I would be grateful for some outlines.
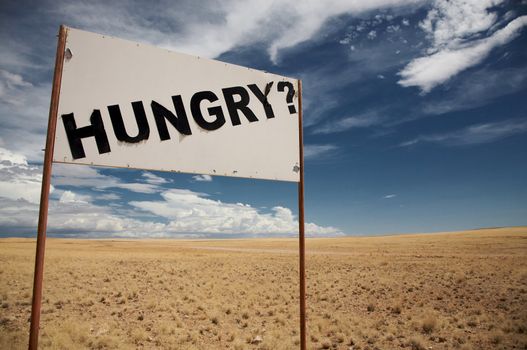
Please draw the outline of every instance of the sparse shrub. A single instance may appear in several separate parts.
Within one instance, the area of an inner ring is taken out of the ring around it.
[[[335,342],[339,343],[343,343],[345,339],[344,335],[342,334],[337,334],[335,337]]]
[[[328,340],[323,340],[320,345],[319,349],[330,349],[331,347],[331,342]]]
[[[370,302],[367,306],[367,311],[369,312],[373,312],[375,309],[375,305],[371,303]]]
[[[391,307],[391,313],[393,314],[397,314],[397,315],[401,314],[402,308],[400,304],[397,304]]]
[[[464,275],[460,274],[458,274],[455,278],[455,282],[458,284],[460,284],[466,281],[466,277]]]
[[[412,337],[408,342],[408,346],[413,350],[426,350],[426,348],[423,342],[420,338],[414,337]]]
[[[144,329],[137,327],[139,328],[134,328],[131,333],[132,339],[137,343],[141,342],[147,339],[148,335]]]
[[[286,321],[283,317],[279,316],[277,317],[275,317],[274,321],[279,324],[283,326],[285,326],[286,322]]]
[[[465,338],[461,335],[458,335],[454,337],[454,339],[458,347],[459,346],[465,344],[466,342]]]
[[[218,325],[219,323],[219,318],[217,316],[213,316],[212,318],[211,316],[211,321],[214,325]]]
[[[497,331],[496,331],[491,334],[490,339],[491,343],[495,345],[500,344],[503,340],[503,335],[501,332]]]
[[[427,315],[422,321],[421,325],[421,329],[423,333],[429,334],[433,332],[437,325],[437,321],[436,318],[431,315]]]
[[[120,344],[120,342],[116,338],[109,335],[105,335],[100,337],[99,337],[90,341],[90,348],[97,349],[114,349],[119,348]]]
[[[523,324],[518,324],[516,328],[516,332],[520,334],[523,334],[527,332],[527,325]]]
[[[241,350],[245,349],[245,348],[244,344],[238,341],[238,342],[234,344],[234,350]]]

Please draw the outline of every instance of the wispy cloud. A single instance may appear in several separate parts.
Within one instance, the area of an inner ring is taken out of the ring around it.
[[[324,2],[316,1],[294,2],[285,1],[275,9],[281,11],[291,9],[291,13],[288,19],[293,19],[290,25],[286,25],[286,30],[275,39],[271,41],[268,51],[273,62],[277,62],[279,50],[294,46],[311,38],[316,34],[329,18],[341,15],[350,14],[358,15],[368,11],[377,10],[388,8],[394,8],[425,3],[425,1],[415,0],[386,0],[364,1],[348,1],[333,0]]]
[[[23,153],[26,156],[31,160],[38,160],[42,159],[43,154],[41,150],[44,146],[47,115],[47,110],[49,106],[49,85],[45,84],[33,84],[26,80],[22,75],[9,72],[5,70],[0,70],[0,114],[6,117],[2,119],[2,128],[0,128],[0,146],[7,147],[12,151]]]
[[[341,132],[346,131],[353,128],[361,128],[368,127],[379,124],[382,120],[381,116],[376,110],[355,116],[346,117],[332,121],[327,122],[315,128],[312,128],[312,134],[327,134]]]
[[[213,181],[213,179],[211,175],[205,174],[201,175],[200,173],[200,175],[196,175],[192,177],[194,181],[203,182],[209,182]]]
[[[393,198],[397,196],[396,194],[388,194],[384,196],[383,195],[383,199],[389,199]]]
[[[0,69],[0,101],[6,103],[14,105],[20,106],[22,101],[20,100],[21,95],[18,90],[28,87],[32,87],[32,84],[24,80],[22,76],[18,74],[11,73],[5,70]]]
[[[304,155],[305,159],[314,159],[326,156],[335,152],[339,148],[335,145],[331,144],[311,144],[309,145],[305,145],[304,148]]]
[[[429,12],[427,17],[420,25],[428,34],[433,44],[428,50],[428,55],[414,59],[399,72],[401,78],[398,83],[405,87],[415,86],[420,88],[423,93],[427,93],[437,86],[444,83],[457,74],[479,63],[490,54],[492,50],[513,40],[527,23],[527,16],[521,16],[511,21],[503,28],[493,32],[493,26],[496,22],[497,17],[495,13],[490,12],[492,8],[502,1],[490,0],[475,1],[457,0],[453,1],[439,0]],[[494,33],[480,40],[481,35],[485,35],[488,31]]]
[[[163,177],[156,175],[150,172],[144,172],[142,175],[143,178],[145,178],[145,182],[152,185],[160,185],[165,184],[171,182],[169,181]]]
[[[158,184],[150,183],[124,181],[117,177],[102,174],[95,168],[82,165],[62,164],[55,164],[53,168],[52,179],[52,183],[56,186],[64,186],[85,187],[100,190],[114,188],[126,189],[133,192],[149,194],[157,193],[162,190]]]
[[[458,146],[478,144],[489,143],[500,139],[527,132],[527,119],[522,119],[472,125],[465,128],[447,133],[426,135],[420,136],[414,139],[403,142],[398,146],[406,147],[425,142],[439,144],[449,146]]]
[[[168,48],[212,58],[238,46],[258,43],[266,45],[271,60],[276,63],[281,50],[292,47],[311,38],[317,34],[329,18],[346,14],[358,14],[373,10],[422,3],[422,0],[396,0],[350,1],[331,0],[323,2],[315,1],[292,2],[283,0],[277,1],[256,0],[242,2],[230,0],[220,2],[205,2],[198,7],[192,6],[193,2],[184,2],[175,7],[171,1],[162,1],[137,11],[137,3],[130,1],[99,4],[79,2],[68,3],[58,2],[53,11],[69,19],[69,22],[85,28],[131,39],[145,41]]]
[[[121,199],[121,198],[122,197],[115,193],[106,193],[102,194],[98,194],[96,199],[98,200],[111,201],[115,201]]]
[[[494,69],[484,68],[471,73],[461,82],[447,91],[441,97],[430,100],[423,101],[423,113],[434,115],[475,108],[489,104],[493,102],[498,98],[505,95],[516,93],[527,86],[527,68],[523,67],[518,68],[512,67],[498,70]]]

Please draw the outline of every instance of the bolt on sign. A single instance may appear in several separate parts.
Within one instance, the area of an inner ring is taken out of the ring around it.
[[[192,56],[89,32],[68,28],[63,65],[53,161],[58,162],[241,177],[299,182],[299,147],[298,84],[297,80],[218,61]]]

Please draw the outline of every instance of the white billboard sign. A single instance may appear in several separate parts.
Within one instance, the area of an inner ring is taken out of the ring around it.
[[[299,121],[297,80],[222,62],[181,54],[150,46],[74,29],[68,27],[60,94],[53,161],[58,162],[144,169],[289,181],[299,182]]]

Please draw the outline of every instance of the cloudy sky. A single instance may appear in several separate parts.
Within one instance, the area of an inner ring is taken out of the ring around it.
[[[140,1],[1,1],[0,5],[0,235],[36,235],[42,163],[57,32],[60,24],[293,77],[303,80],[306,170],[306,214],[308,234],[320,236],[422,232],[527,224],[527,1],[476,0],[428,1],[411,0],[245,1],[163,1],[152,4]],[[54,164],[48,232],[55,235],[153,237],[221,237],[295,235],[297,231],[297,186],[293,183]]]

